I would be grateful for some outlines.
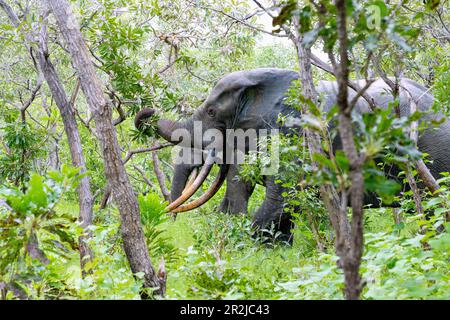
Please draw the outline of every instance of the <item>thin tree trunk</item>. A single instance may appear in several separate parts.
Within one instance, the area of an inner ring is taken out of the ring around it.
[[[55,170],[60,170],[60,162],[59,149],[60,137],[57,133],[57,124],[58,124],[55,120],[48,129],[52,137],[50,153],[47,167],[53,168]],[[51,111],[47,105],[46,98],[45,94],[41,94],[42,100],[42,104],[46,112],[49,117],[51,116]]]
[[[320,186],[320,194],[329,215],[331,223],[336,232],[336,251],[340,257],[343,250],[349,246],[350,233],[348,220],[345,214],[341,215],[341,202],[337,191],[334,186],[328,184]],[[301,87],[303,96],[316,104],[318,95],[313,83],[311,65],[311,50],[303,47],[300,32],[291,39],[296,47],[300,73]],[[313,154],[324,154],[321,141],[321,136],[308,128],[304,128],[309,152],[312,160]],[[294,28],[299,31],[298,17],[293,17]],[[317,164],[313,162],[312,164],[317,171]],[[303,112],[307,113],[309,112],[306,108]]]
[[[364,155],[358,154],[354,139],[351,115],[351,110],[352,106],[348,104],[349,61],[348,56],[348,46],[346,14],[347,7],[346,0],[336,0],[335,4],[337,11],[337,27],[340,59],[336,71],[338,87],[337,102],[339,109],[339,123],[338,128],[342,143],[344,152],[350,163],[350,171],[349,175],[351,180],[350,196],[352,212],[351,235],[351,242],[350,249],[347,253],[343,255],[343,265],[345,281],[345,287],[344,292],[347,299],[354,300],[359,299],[363,286],[363,282],[359,274],[359,270],[363,249],[363,196],[364,188],[363,167],[362,169]]]
[[[83,174],[87,171],[82,150],[82,145],[75,116],[72,109],[61,81],[49,57],[47,49],[47,37],[45,25],[45,21],[43,21],[43,26],[40,33],[39,38],[38,58],[39,64],[38,71],[42,72],[51,92],[57,106],[60,112],[67,137],[72,159],[72,164],[76,167],[80,168],[80,173]],[[91,195],[89,178],[85,175],[81,180],[77,188],[79,203],[79,209],[80,211],[79,218],[82,228],[85,230],[84,235],[79,238],[80,256],[80,264],[84,276],[85,273],[85,265],[87,261],[92,258],[92,253],[85,241],[85,236],[89,236],[89,232],[86,231],[87,227],[92,224],[93,208],[93,200]],[[13,26],[17,28],[20,24],[20,20],[9,5],[2,0],[0,0],[0,5],[6,12]],[[33,37],[29,34],[26,34],[26,39],[31,42]],[[26,44],[28,51],[32,52],[28,44]]]
[[[85,264],[93,258],[92,252],[86,242],[86,239],[91,236],[90,232],[86,229],[92,224],[93,214],[93,199],[91,194],[89,177],[85,174],[87,170],[83,153],[81,140],[75,115],[62,83],[50,59],[47,49],[46,17],[44,15],[43,23],[39,38],[38,61],[56,104],[60,112],[68,142],[72,160],[72,164],[80,169],[80,174],[84,175],[81,179],[77,188],[78,194],[80,212],[79,217],[81,225],[84,230],[84,235],[79,237],[80,260],[83,276],[86,275]]]
[[[401,223],[402,223],[403,219],[402,217],[401,210],[398,208],[393,208],[392,211],[393,213],[394,223],[397,225]]]
[[[430,191],[432,193],[436,193],[440,187],[436,180],[431,174],[428,168],[425,164],[423,160],[419,160],[415,162],[416,167],[419,176]]]
[[[416,207],[417,212],[424,220],[425,218],[424,210],[422,204],[422,198],[418,187],[413,174],[413,167],[408,163],[406,166],[406,174],[408,181],[413,193],[413,197]],[[413,121],[411,125],[410,132],[410,138],[414,143],[417,148],[418,136],[418,121]],[[410,93],[406,92],[409,96],[410,110],[410,115],[414,114],[417,110],[417,106]],[[424,234],[426,232],[426,228],[424,224],[421,228],[421,230]]]
[[[111,190],[109,186],[110,185],[106,185],[105,189],[104,190],[104,194],[100,202],[100,207],[99,207],[101,210],[105,208],[107,204],[111,194]]]
[[[150,180],[146,175],[144,171],[139,166],[135,165],[133,165],[133,168],[140,173],[141,176],[145,183],[151,188],[155,187],[154,186],[152,182]]]
[[[425,185],[433,195],[437,192],[440,187],[439,185],[422,159],[414,162],[414,164],[419,176]],[[390,79],[388,78],[386,74],[381,67],[379,59],[375,58],[373,60],[379,75],[383,80],[390,88],[393,94],[394,98],[396,98],[398,94],[399,86]],[[413,114],[417,109],[417,105],[413,97],[407,88],[403,88],[409,99],[410,105],[410,114]],[[410,138],[417,143],[418,135],[417,122],[415,121],[412,125]],[[447,212],[447,221],[450,221],[450,214]],[[409,176],[408,178],[409,182],[411,179]],[[411,188],[415,188],[412,185]]]
[[[166,201],[170,201],[170,193],[167,188],[164,175],[160,168],[158,155],[156,150],[152,154],[153,165],[154,171],[158,181],[159,186],[164,198]]]
[[[112,106],[104,97],[102,85],[97,76],[88,51],[81,34],[80,29],[67,0],[47,0],[53,12],[60,30],[67,44],[72,59],[72,63],[76,71],[89,107],[94,117],[96,128],[101,145],[104,161],[104,168],[106,177],[110,186],[121,217],[121,226],[124,249],[133,273],[143,273],[144,288],[156,288],[155,294],[161,295],[165,284],[156,273],[151,263],[140,220],[140,211],[138,203],[121,158],[121,153],[115,129],[112,122]],[[144,289],[140,295],[144,298],[150,297]]]

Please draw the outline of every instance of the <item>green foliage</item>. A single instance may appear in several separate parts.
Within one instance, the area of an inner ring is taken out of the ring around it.
[[[283,258],[273,251],[281,248],[277,245],[269,249],[265,246],[259,247],[259,242],[251,239],[252,230],[250,221],[244,216],[229,216],[218,213],[209,213],[205,215],[190,217],[179,217],[173,227],[177,235],[184,234],[187,228],[193,237],[186,245],[180,265],[169,279],[169,287],[168,298],[220,299],[272,298],[273,282],[274,277],[285,273],[281,270],[274,269],[273,261],[281,262]],[[218,228],[209,228],[215,224]],[[181,233],[180,226],[185,230]],[[254,269],[258,267],[259,273]]]
[[[364,168],[365,187],[367,191],[374,192],[381,197],[384,202],[388,204],[392,203],[393,198],[400,189],[400,186],[396,180],[387,178],[385,172],[394,165],[403,169],[408,162],[420,159],[422,155],[417,149],[416,144],[409,139],[409,129],[411,126],[411,122],[416,120],[420,113],[418,113],[407,118],[401,118],[393,117],[394,112],[392,106],[384,110],[378,109],[371,113],[360,115],[355,113],[353,117],[355,122],[356,130],[356,139],[358,147],[365,154],[367,159]]]
[[[435,111],[440,111],[446,114],[450,114],[450,62],[446,59],[441,59],[450,48],[450,45],[446,44],[448,45],[442,46],[434,45],[425,52],[430,55],[426,57],[428,60],[441,61],[435,68],[435,80],[433,90],[435,101],[434,107]]]
[[[62,197],[69,191],[74,189],[81,177],[77,170],[63,165],[61,172],[50,172],[47,178],[34,174],[31,177],[26,194],[14,187],[4,185],[0,190],[0,194],[5,200],[5,204],[0,207],[0,283],[6,283],[9,289],[7,299],[27,297],[33,299],[104,299],[108,298],[121,299],[138,299],[141,282],[133,278],[121,246],[119,235],[119,221],[117,215],[105,224],[99,223],[91,227],[92,237],[87,241],[95,256],[86,265],[86,269],[92,271],[83,278],[81,276],[77,238],[82,234],[82,229],[76,221],[77,210],[66,203],[61,203]]]
[[[320,198],[319,189],[312,187],[304,188],[299,188],[288,182],[282,185],[289,188],[283,195],[289,205],[284,208],[285,213],[290,213],[298,231],[296,235],[303,242],[305,247],[309,247],[312,253],[317,249],[323,250],[328,248],[332,248],[334,239],[327,212]]]
[[[416,121],[422,115],[418,112],[410,116],[400,118],[393,116],[395,102],[385,109],[377,108],[373,112],[361,114],[355,111],[352,115],[354,126],[355,142],[359,153],[364,154],[364,179],[365,191],[376,193],[386,203],[391,203],[395,195],[401,189],[396,177],[390,178],[386,177],[385,171],[393,166],[404,169],[409,161],[421,159],[422,155],[409,137],[409,129],[413,121]],[[292,153],[297,154],[297,159],[301,159],[303,175],[301,179],[305,179],[308,184],[318,186],[330,183],[340,190],[349,185],[349,162],[342,150],[333,150],[333,139],[339,135],[336,125],[336,107],[326,111],[305,100],[299,93],[298,84],[294,83],[290,88],[287,101],[295,108],[301,110],[306,103],[311,113],[302,117],[303,126],[307,127],[320,135],[322,143],[322,148],[327,154],[313,154],[312,159],[318,166],[313,175],[311,161],[305,149],[290,148]],[[293,136],[286,145],[306,145],[300,138]],[[295,156],[284,160],[280,163],[290,164]]]
[[[422,243],[423,235],[417,235],[412,238],[399,237],[396,233],[366,233],[366,246],[361,269],[362,277],[367,280],[366,287],[362,295],[362,299],[449,299],[449,280],[448,240],[450,230],[447,226],[447,232],[440,235],[434,240],[430,242],[431,250],[424,250]],[[278,283],[277,290],[282,299],[342,299],[343,277],[342,272],[337,266],[337,257],[327,254],[321,254],[317,260],[316,264],[307,263],[298,268],[294,268],[293,272],[296,277],[292,280]]]
[[[199,210],[188,215],[179,215],[175,222],[163,213],[164,205],[156,194],[140,196],[143,225],[158,232],[165,239],[162,248],[173,246],[177,248],[176,259],[171,259],[167,252],[149,250],[154,258],[162,256],[169,262],[168,269],[169,275],[167,298],[218,299],[342,299],[343,275],[336,263],[337,259],[332,253],[317,253],[312,243],[310,226],[298,224],[295,230],[295,241],[292,248],[277,244],[269,247],[260,244],[251,238],[251,222],[247,216],[231,216],[214,212],[214,204],[208,203]],[[75,242],[80,228],[73,229],[76,208],[65,203],[58,203],[57,197],[49,196],[42,202],[41,191],[60,190],[60,196],[72,184],[71,179],[57,173],[52,179],[33,178],[34,186],[27,191],[37,195],[30,198],[41,205],[31,208],[39,216],[46,215],[43,205],[52,208],[52,223],[47,219],[45,225],[57,225],[58,230],[67,234],[67,238],[44,231],[42,222],[35,228],[39,241],[39,247],[50,261],[46,265],[35,259],[23,258],[25,238],[5,236],[4,232],[15,230],[19,234],[26,234],[25,222],[10,222],[16,224],[13,229],[2,226],[1,247],[2,259],[9,270],[14,266],[14,280],[31,298],[86,299],[137,299],[139,295],[140,281],[133,280],[121,246],[118,215],[114,209],[109,220],[102,218],[91,228],[92,234],[89,244],[94,253],[94,260],[87,265],[92,272],[82,280],[79,265],[79,258]],[[366,222],[366,245],[362,271],[368,283],[362,296],[366,299],[448,299],[449,267],[449,244],[450,227],[444,232],[429,236],[397,232],[389,210],[370,213],[376,216]],[[439,202],[427,200],[425,207],[429,210],[439,210],[448,192],[443,189],[443,200]],[[301,203],[308,204],[317,201],[312,190],[307,191]],[[418,218],[411,214],[404,218],[408,227],[418,225]],[[11,281],[10,272],[2,270],[0,281]],[[11,257],[4,254],[10,250],[16,252],[16,263],[10,264]],[[440,211],[435,214],[441,218],[441,224],[429,223],[430,232],[443,223]],[[7,221],[12,212],[2,210],[2,221]],[[431,248],[427,249],[423,244],[426,237]],[[53,184],[58,185],[61,189],[45,187]],[[385,224],[384,232],[374,231]],[[251,202],[258,202],[257,196]],[[61,217],[68,217],[64,223]],[[7,298],[13,298],[11,291]]]
[[[159,119],[160,118],[158,114],[155,114],[150,117],[146,119],[142,123],[140,128],[138,129],[131,129],[130,131],[130,135],[132,138],[132,140],[137,141],[142,143],[146,143],[149,137],[156,137],[157,132],[157,128],[156,124]]]
[[[295,58],[295,49],[284,42],[280,40],[273,44],[267,45],[267,44],[255,46],[254,53],[245,59],[242,69],[265,68],[281,68],[293,70],[297,70],[297,62]]]
[[[128,262],[121,246],[120,233],[119,229],[120,225],[117,213],[111,222],[98,223],[91,228],[92,232],[92,236],[89,240],[89,245],[93,252],[93,260],[87,263],[87,268],[92,271],[82,279],[80,272],[79,261],[75,260],[66,268],[60,272],[68,278],[68,287],[72,289],[72,294],[71,298],[84,299],[139,299],[139,293],[141,289],[141,280],[136,281],[133,277],[131,271],[128,266]],[[74,258],[79,260],[79,255],[75,253]]]
[[[264,155],[262,155],[257,152],[251,152],[245,156],[245,162],[241,166],[239,172],[239,178],[241,181],[250,182],[253,184],[263,184],[263,177],[261,171],[263,166],[262,162],[265,160]]]
[[[424,250],[422,242],[424,236],[420,235],[407,239],[399,237],[393,234],[366,234],[366,246],[365,265],[362,270],[367,280],[367,291],[363,294],[366,299],[421,299],[433,297],[433,299],[449,299],[449,269],[448,251],[439,246],[449,235],[448,231],[437,236],[435,240],[430,242],[431,250]]]
[[[88,243],[94,255],[87,265],[89,272],[83,279],[80,269],[78,239],[82,231],[77,221],[76,186],[81,176],[76,169],[68,167],[71,157],[62,122],[47,86],[43,85],[26,112],[24,123],[16,111],[29,97],[38,76],[25,44],[32,45],[25,34],[31,31],[33,40],[40,27],[40,1],[30,0],[23,11],[14,2],[13,9],[24,14],[25,19],[17,29],[2,20],[0,43],[0,145],[0,286],[8,285],[6,299],[24,298],[39,299],[139,299],[142,274],[132,274],[122,248],[119,213],[113,205],[95,213]],[[263,245],[253,239],[252,219],[247,216],[229,216],[216,212],[222,192],[198,210],[169,219],[164,210],[165,205],[154,191],[139,196],[142,221],[152,263],[164,258],[168,274],[167,299],[342,299],[343,276],[333,252],[334,238],[324,207],[318,196],[318,187],[329,182],[341,188],[348,187],[349,162],[342,151],[333,152],[331,142],[337,133],[328,123],[337,115],[337,107],[325,111],[300,95],[298,84],[289,91],[288,101],[299,111],[308,106],[310,114],[303,116],[303,125],[320,134],[326,155],[312,155],[319,168],[314,167],[302,136],[288,134],[281,136],[279,183],[285,187],[286,211],[293,214],[295,239],[292,248],[275,243]],[[192,114],[205,98],[215,81],[228,72],[259,67],[297,68],[296,49],[282,38],[270,43],[242,24],[230,19],[224,13],[258,27],[258,14],[252,15],[249,1],[113,0],[83,0],[72,4],[107,94],[117,111],[122,108],[127,119],[115,127],[123,152],[148,143],[148,136],[154,137],[156,117],[140,132],[133,129],[132,116],[144,106],[156,107],[170,119]],[[421,157],[407,136],[407,129],[418,114],[406,119],[395,119],[388,110],[353,117],[358,150],[368,155],[364,167],[365,189],[376,193],[385,202],[397,201],[402,221],[395,225],[390,209],[367,209],[364,223],[366,243],[361,275],[367,282],[362,299],[449,299],[449,229],[442,219],[450,207],[449,176],[443,175],[439,194],[423,193],[423,206],[427,213],[426,218],[417,215],[411,191],[403,192],[396,196],[402,176],[387,179],[382,172],[392,163],[405,170],[405,163]],[[376,68],[366,60],[376,56],[387,75],[404,75],[424,83],[435,98],[434,111],[449,114],[450,75],[448,33],[442,21],[448,21],[448,10],[442,1],[393,3],[372,0],[368,1],[347,1],[351,78],[369,77]],[[273,25],[290,24],[294,14],[299,14],[299,27],[304,45],[316,53],[321,50],[337,52],[336,11],[333,1],[322,1],[326,15],[319,15],[314,4],[283,0]],[[104,190],[106,183],[95,127],[83,96],[74,101],[92,191]],[[60,35],[49,20],[49,53],[70,98],[75,87],[72,64],[60,41]],[[263,181],[261,171],[271,160],[259,154],[248,154],[248,163],[242,166],[241,178],[255,183]],[[149,154],[136,154],[126,165],[136,191],[148,191],[149,187],[132,167],[137,164],[149,168]],[[264,199],[263,187],[257,187],[249,207],[252,214]],[[170,175],[170,151],[159,152],[164,173]],[[321,79],[334,79],[332,75],[318,73]],[[267,233],[277,237],[273,228],[268,227]],[[7,16],[0,10],[1,19]]]
[[[151,192],[144,196],[140,194],[138,198],[141,211],[141,219],[148,248],[151,256],[155,258],[159,257],[170,263],[177,259],[177,249],[170,242],[168,238],[164,236],[164,231],[160,226],[169,220],[169,215],[164,211],[167,203],[161,201],[159,195]]]
[[[3,132],[3,136],[2,138],[6,147],[6,152],[0,152],[0,178],[9,180],[16,185],[23,187],[30,177],[30,172],[33,168],[33,160],[41,153],[39,148],[41,143],[40,138],[27,123],[18,123],[14,121],[8,121],[0,128]]]
[[[152,84],[159,79],[153,79],[151,74],[144,74],[137,60],[133,58],[141,47],[146,35],[150,30],[149,26],[144,26],[138,25],[125,16],[117,14],[117,1],[106,0],[102,1],[102,11],[97,13],[94,17],[98,17],[93,25],[88,27],[89,32],[88,37],[95,43],[100,38],[97,48],[103,71],[110,75],[112,88],[120,94],[120,99],[132,100],[131,109],[135,113],[143,106],[151,105],[153,101],[152,93]],[[122,5],[126,6],[126,1],[121,1]]]
[[[225,261],[212,250],[200,253],[192,248],[187,251],[186,255],[185,266],[181,268],[191,280],[192,284],[188,290],[188,294],[199,298],[208,299],[237,299],[245,297],[242,291],[245,291],[248,281],[245,277],[242,277],[240,268],[230,266],[228,261]]]
[[[213,299],[342,299],[343,277],[342,271],[337,265],[338,258],[332,253],[334,247],[329,245],[327,253],[319,253],[308,243],[311,231],[298,224],[295,230],[295,240],[292,248],[278,245],[269,248],[250,239],[251,230],[248,218],[244,216],[228,216],[213,212],[209,203],[199,212],[190,213],[190,216],[179,216],[176,221],[167,225],[168,231],[180,244],[184,253],[173,273],[169,273],[168,298]],[[404,219],[409,231],[399,233],[393,222],[391,210],[380,211],[372,210],[367,214],[375,217],[367,221],[365,226],[367,243],[364,251],[362,275],[367,282],[362,299],[448,299],[449,256],[448,247],[448,231],[441,233],[429,240],[430,250],[423,246],[424,236],[416,233],[418,226],[416,217],[409,215]],[[380,225],[383,231],[377,231]]]
[[[63,194],[77,185],[79,177],[78,170],[63,165],[62,172],[51,172],[47,179],[36,174],[32,174],[25,193],[13,186],[3,185],[0,190],[0,194],[5,200],[5,206],[0,208],[0,282],[9,283],[28,296],[45,297],[54,297],[64,293],[64,286],[51,287],[55,283],[63,279],[54,273],[55,265],[70,258],[70,252],[76,246],[76,236],[79,231],[74,217],[65,213],[53,210]]]
[[[329,254],[321,254],[317,259],[316,263],[303,262],[304,264],[292,270],[293,273],[296,277],[289,281],[281,282],[283,281],[278,282],[275,291],[279,294],[281,299],[300,299],[304,300],[313,299],[324,299],[325,296],[328,299],[343,299],[342,292],[344,282],[342,272],[337,266],[337,257]]]

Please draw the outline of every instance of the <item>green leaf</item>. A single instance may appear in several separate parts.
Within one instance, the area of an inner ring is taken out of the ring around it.
[[[47,207],[48,201],[46,190],[46,188],[43,181],[44,179],[43,177],[36,174],[32,174],[29,184],[29,188],[26,195],[30,200],[32,202],[39,208],[43,208]]]

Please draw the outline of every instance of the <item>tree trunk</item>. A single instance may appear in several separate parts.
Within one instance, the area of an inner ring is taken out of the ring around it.
[[[87,171],[82,150],[82,145],[75,116],[68,99],[62,83],[50,59],[47,50],[47,37],[44,16],[43,26],[40,32],[38,54],[39,66],[49,87],[56,104],[60,112],[67,137],[72,159],[72,164],[76,167],[80,168],[80,173],[83,174]],[[92,218],[93,200],[91,195],[89,178],[85,175],[81,180],[77,188],[80,212],[79,218],[82,228],[85,229],[92,223]],[[85,264],[92,257],[92,253],[85,241],[85,237],[81,236],[79,240],[80,254],[80,264],[84,276],[85,273]],[[7,14],[11,22],[14,27],[19,27],[20,23],[19,19],[10,6],[2,0],[0,0],[0,5]],[[32,43],[32,35],[26,34],[26,39]],[[26,43],[29,53],[33,52]],[[90,234],[85,231],[85,236]]]
[[[89,107],[94,117],[97,133],[100,140],[104,161],[104,168],[106,177],[113,193],[113,197],[118,207],[121,218],[121,228],[125,252],[129,261],[131,269],[134,274],[143,272],[144,288],[156,288],[155,294],[161,294],[164,284],[157,275],[151,263],[141,224],[139,206],[121,158],[120,149],[115,129],[112,122],[112,106],[104,97],[102,86],[97,76],[88,51],[81,34],[80,29],[67,0],[47,0],[52,10],[62,34],[67,44],[72,59],[72,63],[76,71]],[[149,298],[149,293],[144,289],[140,295],[144,298]]]
[[[85,174],[87,170],[83,153],[81,140],[75,115],[62,83],[50,59],[47,50],[47,45],[46,22],[44,18],[39,40],[38,58],[39,64],[57,106],[60,112],[68,142],[72,160],[72,164],[80,169],[80,174]],[[85,264],[93,257],[92,252],[85,241],[86,237],[90,237],[90,232],[85,230],[92,224],[93,214],[93,198],[91,193],[89,177],[85,175],[81,180],[77,188],[78,194],[80,212],[79,217],[81,225],[84,230],[84,235],[80,236],[79,240],[80,256],[80,262],[83,275],[86,275]]]
[[[105,189],[104,190],[104,194],[100,202],[99,208],[102,210],[106,208],[107,204],[111,194],[111,190],[109,186],[110,185],[106,185]]]
[[[334,186],[329,184],[320,186],[320,195],[327,209],[331,223],[336,233],[336,251],[340,257],[342,251],[349,247],[350,229],[346,215],[341,215],[341,202],[337,191]],[[293,40],[297,50],[297,54],[300,72],[301,87],[303,96],[316,104],[318,95],[313,82],[311,66],[311,50],[302,46],[302,35],[298,33]],[[312,160],[313,154],[324,154],[320,135],[307,128],[304,128],[309,152]],[[294,28],[299,31],[299,26],[298,17],[293,17]],[[317,165],[313,161],[312,165],[317,169]],[[306,109],[301,112],[308,113]]]
[[[347,7],[346,0],[336,0],[337,18],[337,27],[340,59],[337,68],[336,77],[338,85],[337,103],[339,108],[339,123],[338,128],[342,143],[344,152],[350,163],[350,171],[349,175],[351,180],[350,195],[352,214],[350,251],[343,255],[343,265],[345,281],[345,288],[344,292],[347,299],[354,300],[359,299],[363,286],[362,280],[359,274],[359,270],[363,249],[363,195],[364,191],[363,164],[363,155],[358,154],[353,133],[353,127],[351,115],[352,107],[348,102],[349,65],[348,52],[347,23]]]

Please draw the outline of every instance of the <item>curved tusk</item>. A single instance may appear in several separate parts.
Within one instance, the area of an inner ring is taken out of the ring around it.
[[[196,167],[195,167],[192,172],[191,176],[182,192],[182,194],[186,192],[187,189],[191,187],[195,180],[197,176],[198,172],[198,168]]]
[[[210,150],[203,166],[198,175],[195,179],[191,186],[190,186],[183,191],[181,196],[168,205],[165,209],[166,212],[169,212],[176,208],[182,204],[190,198],[199,188],[207,177],[214,163],[213,150]]]
[[[228,172],[229,165],[221,166],[220,172],[209,189],[197,199],[187,204],[182,205],[172,211],[173,213],[177,213],[189,211],[197,208],[204,204],[216,194],[224,182]]]

